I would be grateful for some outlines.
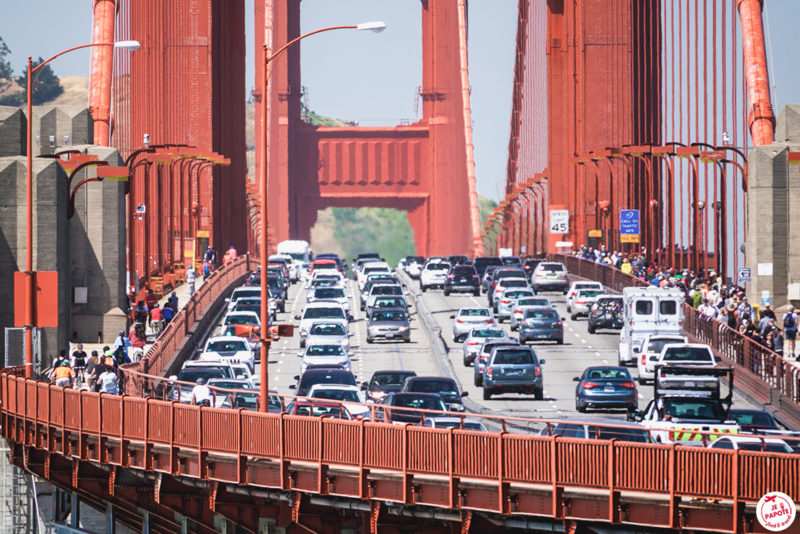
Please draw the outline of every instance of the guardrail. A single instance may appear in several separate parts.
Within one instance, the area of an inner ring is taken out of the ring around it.
[[[670,508],[678,506],[680,498],[733,500],[732,525],[738,524],[742,504],[756,502],[768,491],[781,491],[800,501],[800,456],[605,440],[593,440],[425,427],[201,407],[172,402],[75,390],[24,378],[17,369],[0,370],[0,394],[3,437],[13,443],[77,459],[196,478],[220,480],[240,484],[324,494],[331,489],[322,482],[331,468],[336,470],[336,494],[359,499],[381,499],[374,485],[365,483],[376,472],[393,474],[404,489],[383,500],[456,509],[474,509],[512,515],[533,513],[563,518],[563,489],[602,490],[615,503],[623,492],[670,497]],[[510,489],[509,484],[540,485],[538,491],[548,491],[551,508],[532,512],[525,503],[523,488]],[[469,492],[478,480],[498,492],[498,499],[478,499]],[[619,522],[618,509],[611,507],[599,513],[599,520]],[[426,490],[427,476],[451,488],[450,492]],[[318,473],[310,478],[297,474],[311,466]],[[238,467],[230,471],[220,467],[226,458]],[[666,526],[676,527],[674,513]],[[302,461],[302,470],[291,465]]]
[[[774,411],[780,419],[793,428],[800,429],[800,367],[715,319],[705,316],[692,306],[684,304],[685,313],[684,332],[690,339],[708,344],[716,354],[735,367],[737,387],[761,404],[774,405]],[[550,254],[550,259],[564,263],[569,272],[581,277],[602,282],[605,286],[621,292],[624,287],[637,286],[648,286],[646,282],[608,266],[573,256]]]
[[[173,371],[173,367],[187,359],[197,347],[197,341],[223,302],[223,297],[231,292],[245,277],[254,263],[250,259],[249,255],[242,255],[214,271],[195,292],[191,299],[174,317],[140,361],[122,366],[123,389],[127,394],[143,396],[147,393],[144,381],[139,380],[139,374],[164,375]]]

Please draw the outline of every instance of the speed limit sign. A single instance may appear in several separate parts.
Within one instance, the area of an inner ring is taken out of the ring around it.
[[[569,233],[569,210],[550,210],[550,233],[559,234],[565,234]]]

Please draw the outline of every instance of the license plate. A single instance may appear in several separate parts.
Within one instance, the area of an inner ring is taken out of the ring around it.
[[[545,339],[551,337],[547,334],[538,334],[534,336],[537,339]]]
[[[466,278],[462,278],[461,277],[460,282],[465,283],[467,282]]]
[[[395,336],[395,334],[393,333],[387,333],[386,332],[385,337],[390,338],[394,338]]]
[[[609,393],[610,393],[614,392],[615,388],[612,386],[606,386],[605,385],[604,392]]]
[[[504,374],[511,375],[519,375],[523,374],[523,371],[521,370],[509,370]]]

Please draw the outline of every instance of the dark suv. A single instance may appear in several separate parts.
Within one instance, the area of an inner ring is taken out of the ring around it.
[[[446,277],[444,285],[444,295],[447,296],[452,292],[472,292],[474,296],[480,296],[480,280],[477,272],[474,266],[470,265],[462,265],[456,264],[450,268]]]
[[[494,349],[490,355],[488,361],[483,370],[483,400],[489,400],[492,395],[506,392],[531,393],[540,401],[543,397],[543,379],[541,367],[545,360],[539,359],[533,349],[521,346],[515,347],[502,346]]]
[[[420,377],[410,377],[405,380],[401,391],[409,393],[434,393],[439,395],[445,403],[448,410],[461,412],[466,411],[461,397],[467,396],[468,392],[459,392],[457,384],[452,378],[431,376],[426,376]]]
[[[623,302],[621,296],[615,296],[601,295],[590,308],[588,314],[588,332],[593,335],[597,329],[602,328],[621,329],[623,326]]]

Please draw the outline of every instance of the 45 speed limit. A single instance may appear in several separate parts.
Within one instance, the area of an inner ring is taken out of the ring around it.
[[[569,210],[550,210],[550,233],[559,234],[565,234],[569,233]]]

